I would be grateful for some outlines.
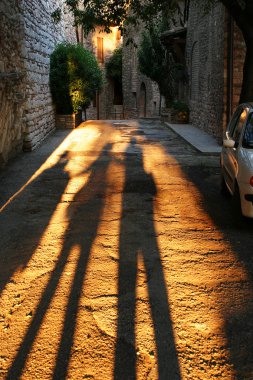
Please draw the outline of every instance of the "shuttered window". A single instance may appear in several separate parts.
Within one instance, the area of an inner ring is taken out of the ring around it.
[[[97,37],[97,58],[99,63],[103,63],[104,61],[104,55],[103,42],[103,38],[101,37]]]

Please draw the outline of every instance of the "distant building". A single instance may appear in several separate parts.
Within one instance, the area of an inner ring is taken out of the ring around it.
[[[140,45],[142,28],[138,28],[133,35],[130,34],[134,42],[127,44],[127,39],[129,35],[124,39],[123,54],[123,79],[122,77],[123,87],[124,113],[125,118],[154,117],[159,116],[161,98],[158,85],[144,75],[140,73],[138,66],[137,47]]]
[[[101,68],[104,72],[106,82],[101,92],[96,94],[90,107],[86,111],[86,115],[87,119],[108,119],[123,118],[123,107],[122,86],[114,81],[107,78],[106,79],[105,64],[109,58],[113,55],[114,51],[122,46],[122,40],[121,33],[117,27],[111,27],[111,33],[105,33],[98,26],[94,32],[89,34],[89,36],[83,40],[83,46],[95,55]]]
[[[137,47],[140,44],[142,28],[136,29],[133,38],[133,43],[127,44],[127,40],[129,36],[122,38],[120,32],[117,27],[113,27],[110,34],[102,32],[100,28],[96,28],[95,32],[91,33],[83,42],[85,48],[89,49],[96,56],[101,67],[105,71],[105,63],[112,55],[115,49],[122,47],[123,62],[122,63],[122,87],[107,78],[106,83],[102,91],[96,97],[87,111],[87,119],[124,119],[143,117],[151,117],[159,115],[160,101],[161,101],[158,86],[148,78],[140,73],[138,68]]]

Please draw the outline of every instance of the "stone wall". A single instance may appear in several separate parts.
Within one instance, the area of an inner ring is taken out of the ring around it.
[[[122,80],[123,84],[124,112],[125,118],[152,117],[159,115],[160,105],[160,95],[158,87],[155,83],[141,73],[138,68],[138,64],[137,49],[141,40],[141,28],[133,32],[129,31],[123,46],[123,76]],[[127,39],[133,36],[133,43],[127,44]]]
[[[56,44],[63,41],[67,41],[76,42],[74,29],[72,27],[72,20],[65,17],[60,24],[56,25],[52,22],[51,14],[58,6],[62,7],[62,0],[55,1],[37,0],[30,2],[23,0],[21,5],[24,22],[24,34],[25,54],[23,58],[27,75],[26,86],[26,112],[25,119],[26,127],[24,139],[24,149],[31,150],[35,148],[55,127],[55,115],[50,93],[49,82],[50,56]]]
[[[190,7],[188,23],[186,50],[186,56],[187,66],[190,82],[189,98],[191,111],[190,115],[192,124],[214,136],[220,141],[222,137],[223,114],[224,86],[224,21],[225,13],[223,5],[219,4],[213,7],[208,14],[204,11],[204,6],[200,8],[198,1],[193,0]]]
[[[24,64],[22,57],[24,47],[22,43],[24,35],[24,31],[22,19],[17,1],[13,0],[1,0],[0,5],[0,167],[4,165],[10,157],[14,155],[22,148],[24,131],[25,127],[23,119],[23,106],[25,98],[25,71]]]
[[[60,24],[56,26],[52,21],[51,14],[58,6],[63,7],[63,0],[52,1],[40,0],[29,1],[21,0],[1,0],[0,5],[0,121],[0,165],[6,163],[8,159],[22,149],[32,150],[55,128],[55,117],[49,87],[49,77],[50,55],[57,43],[66,40],[75,42],[75,33],[72,26],[72,19],[65,15]]]

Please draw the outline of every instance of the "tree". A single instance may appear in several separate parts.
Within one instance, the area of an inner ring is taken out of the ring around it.
[[[106,75],[107,77],[120,83],[121,85],[122,81],[122,48],[118,48],[116,49],[115,49],[112,55],[109,60],[105,63]]]
[[[88,51],[79,45],[74,45],[66,43],[62,43],[57,46],[51,56],[50,65],[50,85],[53,101],[56,107],[56,111],[61,114],[70,114],[74,112],[76,113],[80,108],[86,108],[94,96],[95,92],[99,90],[103,83],[103,76],[95,57]]]
[[[148,24],[151,19],[161,12],[165,14],[170,14],[178,10],[180,0],[145,0],[143,3],[143,0],[94,0],[64,0],[67,10],[73,14],[74,26],[82,25],[84,34],[86,35],[90,32],[94,30],[96,26],[100,26],[104,28],[104,31],[110,32],[110,27],[114,25],[122,29],[124,29],[123,25],[127,23],[135,24],[140,19]],[[55,22],[60,22],[62,10],[58,8],[53,12],[52,16]]]
[[[106,77],[113,83],[114,89],[114,95],[113,104],[116,105],[122,105],[123,101],[122,80],[122,48],[118,48],[116,49],[115,49],[111,57],[106,61],[105,66]]]
[[[142,39],[138,51],[139,68],[142,73],[158,84],[159,90],[161,94],[165,97],[166,106],[169,107],[174,99],[173,67],[173,63],[170,58],[170,56],[161,42],[160,37],[162,30],[161,23],[157,23],[142,33]]]
[[[90,31],[97,25],[103,26],[108,32],[111,25],[116,25],[123,27],[123,22],[137,23],[139,18],[148,24],[152,18],[160,12],[170,15],[177,11],[179,6],[180,0],[129,0],[125,1],[119,0],[65,0],[65,3],[74,16],[74,21],[75,25],[82,24],[86,34]],[[240,101],[253,101],[253,25],[252,21],[253,17],[253,0],[206,0],[208,5],[218,2],[222,3],[234,19],[242,33],[246,44],[246,55],[244,67],[244,74]],[[54,16],[56,20],[60,18],[60,11],[56,10]],[[200,5],[203,6],[203,0],[194,0],[200,2]],[[129,11],[130,7],[132,11],[129,17]],[[187,3],[191,0],[185,1]]]

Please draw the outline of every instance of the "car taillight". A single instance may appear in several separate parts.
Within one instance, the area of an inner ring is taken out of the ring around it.
[[[250,184],[253,188],[253,175],[250,179]]]

